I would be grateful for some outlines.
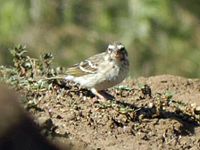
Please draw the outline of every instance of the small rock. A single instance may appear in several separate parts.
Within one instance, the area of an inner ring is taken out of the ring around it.
[[[67,121],[74,120],[76,118],[76,114],[73,112],[69,113],[68,113],[65,118],[66,118]]]
[[[154,104],[152,102],[148,104],[148,108],[153,108],[154,106]]]
[[[42,126],[46,124],[48,122],[50,121],[48,120],[52,120],[47,116],[42,116],[38,118],[38,121],[39,125],[43,125]]]
[[[200,114],[200,106],[197,106],[194,110],[195,114]]]

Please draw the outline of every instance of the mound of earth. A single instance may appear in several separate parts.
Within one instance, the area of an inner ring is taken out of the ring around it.
[[[108,93],[115,97],[115,100],[104,102],[96,102],[96,97],[86,90],[81,90],[74,88],[69,89],[56,86],[51,90],[46,91],[45,94],[41,92],[36,95],[32,95],[27,92],[20,91],[22,97],[25,96],[34,101],[36,105],[32,106],[30,102],[27,105],[27,109],[32,115],[36,122],[41,126],[43,134],[55,142],[67,143],[76,149],[120,150],[142,149],[144,150],[155,149],[200,149],[200,81],[196,79],[190,79],[169,75],[162,75],[148,78],[141,77],[134,80],[126,80],[118,86],[108,90],[107,93]]]

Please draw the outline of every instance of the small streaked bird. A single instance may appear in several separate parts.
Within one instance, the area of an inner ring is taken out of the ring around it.
[[[65,80],[72,81],[79,84],[82,88],[86,88],[88,89],[102,100],[103,100],[107,99],[101,94],[101,91],[114,86],[118,84],[124,80],[128,73],[129,69],[129,65],[128,54],[124,45],[118,42],[114,42],[113,44],[109,44],[107,49],[105,52],[92,56],[85,60],[67,69],[66,74]]]

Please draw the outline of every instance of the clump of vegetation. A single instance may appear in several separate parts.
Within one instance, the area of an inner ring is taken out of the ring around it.
[[[13,87],[17,90],[21,90],[26,93],[27,93],[26,98],[26,102],[30,102],[28,104],[31,102],[35,102],[36,99],[39,98],[42,93],[49,90],[53,90],[53,85],[55,82],[55,80],[48,80],[49,77],[52,77],[57,75],[58,74],[63,72],[62,68],[61,67],[53,68],[52,61],[54,56],[50,53],[45,54],[40,57],[40,59],[32,58],[31,57],[27,55],[26,47],[21,45],[19,45],[14,48],[10,50],[11,54],[13,58],[13,67],[9,67],[1,66],[0,71],[1,77],[2,75],[1,82],[12,86]]]

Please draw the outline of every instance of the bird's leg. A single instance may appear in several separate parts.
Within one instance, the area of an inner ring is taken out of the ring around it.
[[[106,98],[102,95],[94,88],[92,88],[91,91],[93,94],[100,98],[101,101],[106,101]]]

